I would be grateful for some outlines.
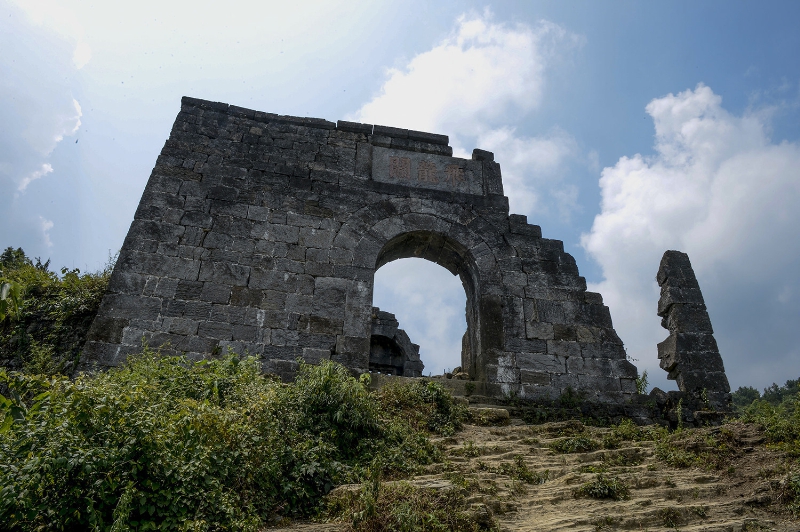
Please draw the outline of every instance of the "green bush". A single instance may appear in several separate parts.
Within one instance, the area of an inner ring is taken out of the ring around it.
[[[577,453],[593,451],[600,447],[600,443],[590,437],[584,436],[573,436],[556,440],[549,445],[550,449],[558,453]]]
[[[327,361],[319,366],[301,365],[295,381],[286,385],[261,374],[256,359],[227,356],[218,360],[193,363],[182,357],[163,357],[147,349],[123,366],[95,376],[79,376],[76,380],[0,371],[0,389],[5,389],[7,397],[0,397],[0,521],[8,530],[122,530],[122,524],[131,530],[259,530],[274,515],[306,515],[315,512],[321,497],[337,484],[360,481],[374,457],[389,473],[409,471],[438,457],[438,452],[425,435],[383,409],[382,403],[341,366]]]
[[[768,443],[785,451],[791,456],[800,458],[800,392],[792,396],[784,396],[781,402],[777,404],[764,399],[756,400],[742,411],[740,418],[742,421],[761,425],[764,429]]]
[[[460,490],[454,489],[418,488],[406,482],[398,482],[387,484],[374,481],[363,484],[360,491],[336,491],[329,496],[326,511],[328,519],[340,521],[349,521],[346,530],[365,532],[445,532],[454,530],[467,532],[490,529],[495,531],[496,525],[490,514],[480,515],[468,510],[464,494]]]
[[[574,497],[589,497],[599,499],[605,499],[620,500],[627,499],[629,495],[629,489],[625,482],[617,477],[610,477],[600,473],[596,475],[595,479],[582,485],[574,491]]]
[[[468,413],[467,407],[455,402],[451,393],[436,382],[420,380],[408,384],[390,383],[382,388],[378,393],[378,399],[384,412],[394,417],[402,418],[415,428],[448,436],[461,429]]]
[[[748,406],[761,397],[760,391],[753,387],[748,386],[744,387],[740,387],[731,394],[731,395],[733,405],[738,411]]]
[[[740,413],[756,401],[759,400],[765,401],[775,406],[781,404],[784,400],[796,398],[800,390],[800,379],[789,379],[783,386],[779,386],[775,383],[764,389],[763,395],[756,389],[750,386],[740,387],[731,394],[733,404]]]
[[[656,425],[644,426],[644,427],[636,425],[631,419],[625,418],[617,425],[611,426],[611,431],[604,436],[602,442],[604,447],[610,449],[616,448],[624,441],[650,441],[662,439],[668,433],[667,429]]]
[[[60,277],[49,269],[49,262],[31,261],[22,250],[8,247],[0,256],[0,288],[4,285],[8,287],[0,302],[0,363],[32,373],[71,373],[76,367],[79,353],[107,287],[113,265],[112,260],[102,272],[83,274],[77,269],[62,268]]]
[[[779,500],[785,504],[792,515],[792,516],[796,517],[800,516],[800,471],[792,471],[787,474],[785,479],[781,482],[779,496]]]
[[[535,472],[530,470],[522,455],[515,455],[512,462],[502,462],[498,469],[499,473],[509,476],[512,480],[516,480],[531,484],[542,484],[549,479],[549,469],[542,472]]]

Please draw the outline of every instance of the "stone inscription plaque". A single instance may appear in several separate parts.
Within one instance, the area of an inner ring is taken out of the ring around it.
[[[379,147],[374,147],[373,156],[372,179],[376,181],[425,188],[480,195],[484,194],[483,187],[482,164],[478,161]]]

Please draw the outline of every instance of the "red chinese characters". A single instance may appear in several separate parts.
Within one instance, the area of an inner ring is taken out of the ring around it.
[[[464,169],[455,164],[445,166],[445,182],[451,184],[454,188],[460,183],[465,181],[464,173]]]
[[[405,180],[409,180],[411,176],[411,158],[403,157],[389,156],[390,178]]]
[[[436,166],[434,163],[427,161],[420,161],[418,166],[417,175],[418,181],[428,182],[433,183],[438,183],[438,179],[436,175]]]

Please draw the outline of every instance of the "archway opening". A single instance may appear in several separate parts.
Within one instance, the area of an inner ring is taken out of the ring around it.
[[[479,315],[476,296],[479,292],[477,268],[469,250],[446,235],[430,231],[412,231],[398,235],[386,243],[377,257],[373,305],[397,316],[400,327],[407,331],[412,342],[421,345],[421,355],[426,367],[423,374],[434,375],[460,367],[462,372],[472,376],[476,375],[476,359],[480,358],[479,334],[480,330]],[[373,345],[376,349],[376,356],[371,358],[371,364],[376,371],[380,370],[382,332],[373,330]],[[413,376],[408,372],[390,369],[389,373]],[[373,311],[379,321],[382,317],[378,311]]]
[[[427,260],[416,258],[406,258],[393,261],[383,266],[376,272],[373,296],[373,322],[371,344],[370,370],[387,374],[412,376],[427,375],[440,375],[462,366],[462,350],[467,327],[466,312],[466,293],[459,278],[444,268]]]

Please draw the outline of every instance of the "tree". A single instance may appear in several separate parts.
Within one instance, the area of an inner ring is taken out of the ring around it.
[[[0,255],[0,271],[15,270],[27,265],[33,265],[32,261],[29,259],[21,248],[14,249],[13,247],[9,246]]]

